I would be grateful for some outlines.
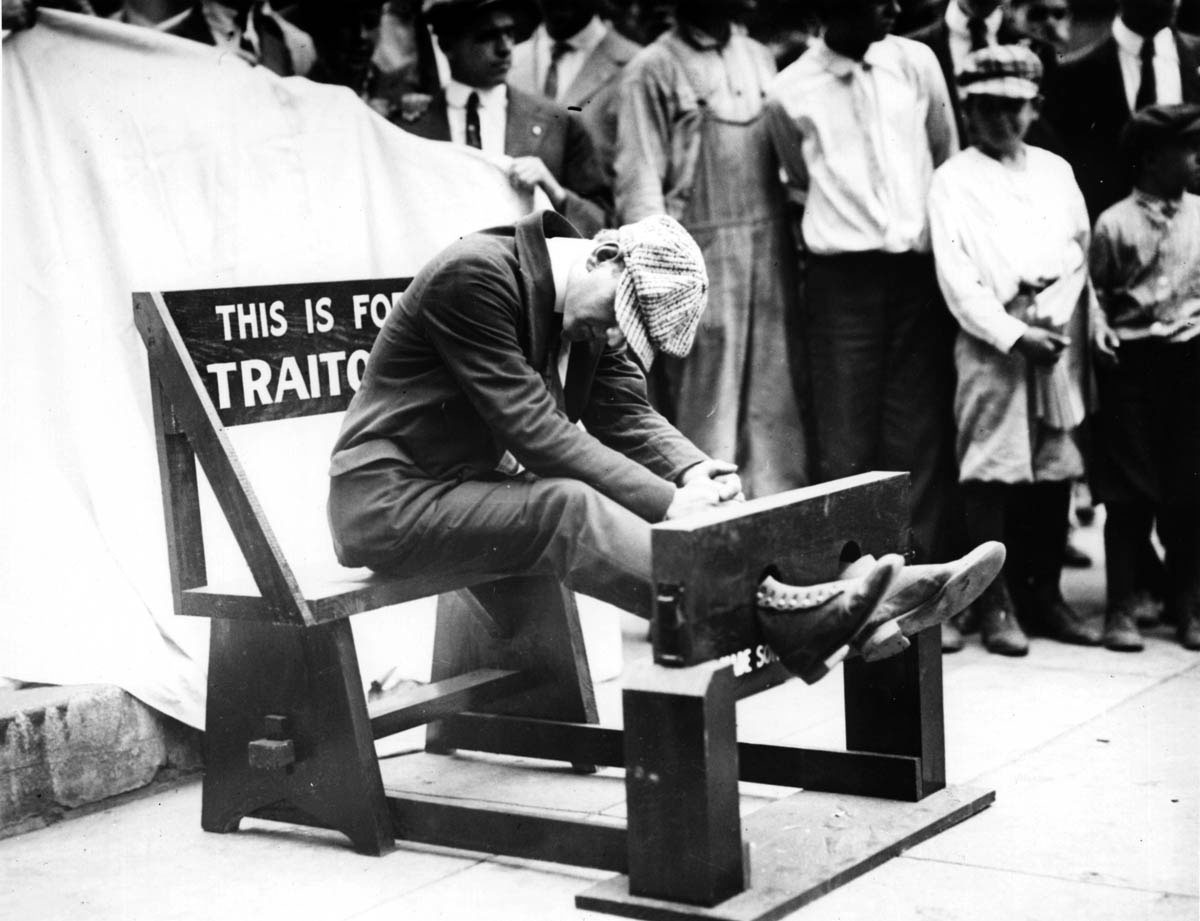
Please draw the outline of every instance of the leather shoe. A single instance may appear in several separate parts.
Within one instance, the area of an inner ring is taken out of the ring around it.
[[[1005,547],[1001,542],[989,541],[980,545],[960,559],[949,563],[906,566],[896,578],[891,588],[862,630],[862,637],[852,644],[867,662],[874,662],[899,653],[910,645],[908,637],[935,625],[945,624],[979,597],[998,575],[1005,560]],[[844,574],[856,574],[865,557],[849,565]]]
[[[1150,628],[1158,626],[1164,622],[1162,618],[1164,607],[1162,600],[1155,598],[1149,591],[1141,590],[1134,593],[1121,607],[1125,608],[1131,615],[1139,628]]]
[[[756,618],[764,640],[788,670],[809,684],[815,683],[843,660],[850,650],[850,642],[863,628],[903,566],[903,558],[892,553],[883,557],[859,578],[803,587],[788,586],[769,576],[761,583],[757,597]]]
[[[1104,647],[1114,651],[1143,651],[1144,643],[1138,630],[1134,616],[1126,609],[1117,607],[1107,612],[1102,640]]]
[[[1064,601],[1061,597],[1033,601],[1032,623],[1027,625],[1035,635],[1046,636],[1065,643],[1089,646],[1099,646],[1102,641],[1102,631],[1098,623],[1082,615]]]
[[[1181,616],[1177,634],[1179,641],[1184,648],[1191,650],[1200,650],[1200,606],[1195,606],[1188,614]]]
[[[980,599],[976,606],[980,609],[980,627],[982,643],[989,653],[1014,657],[1025,656],[1029,650],[1029,642],[1015,615],[1013,604],[1004,580],[1000,576]]]

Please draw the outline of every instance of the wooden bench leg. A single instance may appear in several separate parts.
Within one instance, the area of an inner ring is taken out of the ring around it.
[[[508,578],[439,597],[431,679],[435,681],[480,668],[492,668],[531,671],[538,680],[530,690],[506,698],[485,709],[489,712],[581,723],[595,723],[599,719],[574,595],[554,578],[525,576]],[[473,749],[471,732],[449,720],[428,725],[426,750],[444,753],[456,748]]]
[[[945,757],[942,658],[939,629],[931,628],[920,633],[904,653],[870,665],[859,659],[847,660],[844,667],[844,693],[847,748],[851,750],[918,757],[921,765],[921,798],[945,787]]]
[[[650,666],[630,677],[623,693],[628,824],[629,891],[630,895],[712,906],[744,890],[745,882],[738,790],[738,766],[735,705],[736,689],[731,667],[708,663],[683,670]]]
[[[206,771],[203,788],[202,828],[218,833],[236,830],[242,818],[257,814],[284,819],[295,812],[300,820],[344,832],[359,852],[378,856],[395,848],[392,828],[377,760],[349,620],[306,628],[214,619],[210,647],[206,738]]]

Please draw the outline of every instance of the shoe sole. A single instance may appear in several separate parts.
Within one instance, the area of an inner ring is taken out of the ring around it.
[[[877,627],[859,646],[864,662],[874,662],[891,657],[907,649],[910,644],[908,637],[947,620],[963,610],[984,592],[1001,571],[1006,555],[1004,545],[998,542],[985,542],[961,559],[962,568],[945,583],[939,592],[912,610]]]

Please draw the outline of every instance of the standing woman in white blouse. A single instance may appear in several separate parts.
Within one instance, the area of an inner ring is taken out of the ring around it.
[[[977,604],[984,646],[996,654],[1023,655],[1029,650],[1024,630],[1083,645],[1098,645],[1102,631],[1064,603],[1060,588],[1071,481],[1084,473],[1074,433],[1084,414],[1082,385],[1088,339],[1111,350],[1111,337],[1098,314],[1087,276],[1088,215],[1070,166],[1058,156],[1024,143],[1024,135],[1037,114],[1041,65],[1036,55],[1023,46],[993,46],[971,53],[959,80],[973,145],[945,163],[934,175],[929,201],[931,235],[939,285],[960,327],[954,353],[958,379],[955,399],[956,443],[970,539],[1002,539],[1009,545],[1005,572]]]

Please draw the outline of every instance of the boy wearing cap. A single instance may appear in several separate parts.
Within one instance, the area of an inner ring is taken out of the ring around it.
[[[571,587],[648,618],[653,607],[649,524],[736,500],[742,491],[734,466],[707,457],[648,405],[643,374],[658,350],[681,357],[690,347],[707,293],[707,278],[697,245],[674,219],[658,215],[584,241],[561,216],[543,211],[510,226],[468,236],[443,251],[421,270],[381,328],[333,452],[328,513],[338,561],[401,576],[430,575],[479,581],[516,573],[551,573]],[[909,567],[898,579],[899,557],[878,560],[857,579],[833,585],[793,611],[772,613],[763,633],[789,668],[815,681],[822,663],[859,632],[902,617],[905,633],[955,613],[993,576],[1004,548],[989,545],[962,562],[944,567]],[[887,603],[879,600],[894,581]]]
[[[939,286],[960,327],[955,345],[957,450],[969,538],[1006,540],[1010,551],[1005,569],[978,604],[984,646],[1003,655],[1025,655],[1029,645],[1015,614],[1030,628],[1067,642],[1096,645],[1101,633],[1064,602],[1060,589],[1071,481],[1084,473],[1073,431],[1083,419],[1082,360],[1092,300],[1087,278],[1088,218],[1084,202],[1066,160],[1023,141],[1036,116],[1042,67],[1036,54],[1021,45],[991,46],[969,54],[959,81],[974,144],[936,170],[929,197],[930,228]],[[1097,333],[1100,348],[1111,353],[1111,340],[1100,322]]]
[[[1167,555],[1167,619],[1174,619],[1182,645],[1200,650],[1200,230],[1200,197],[1187,191],[1200,183],[1200,105],[1185,103],[1144,108],[1134,115],[1122,134],[1122,151],[1135,176],[1133,193],[1100,214],[1090,252],[1091,274],[1102,309],[1119,342],[1116,360],[1097,367],[1100,406],[1096,418],[1096,460],[1092,474],[1097,497],[1106,503],[1105,545],[1108,585],[1107,640],[1110,648],[1141,649],[1133,608],[1136,601],[1136,556],[1153,520]]]

